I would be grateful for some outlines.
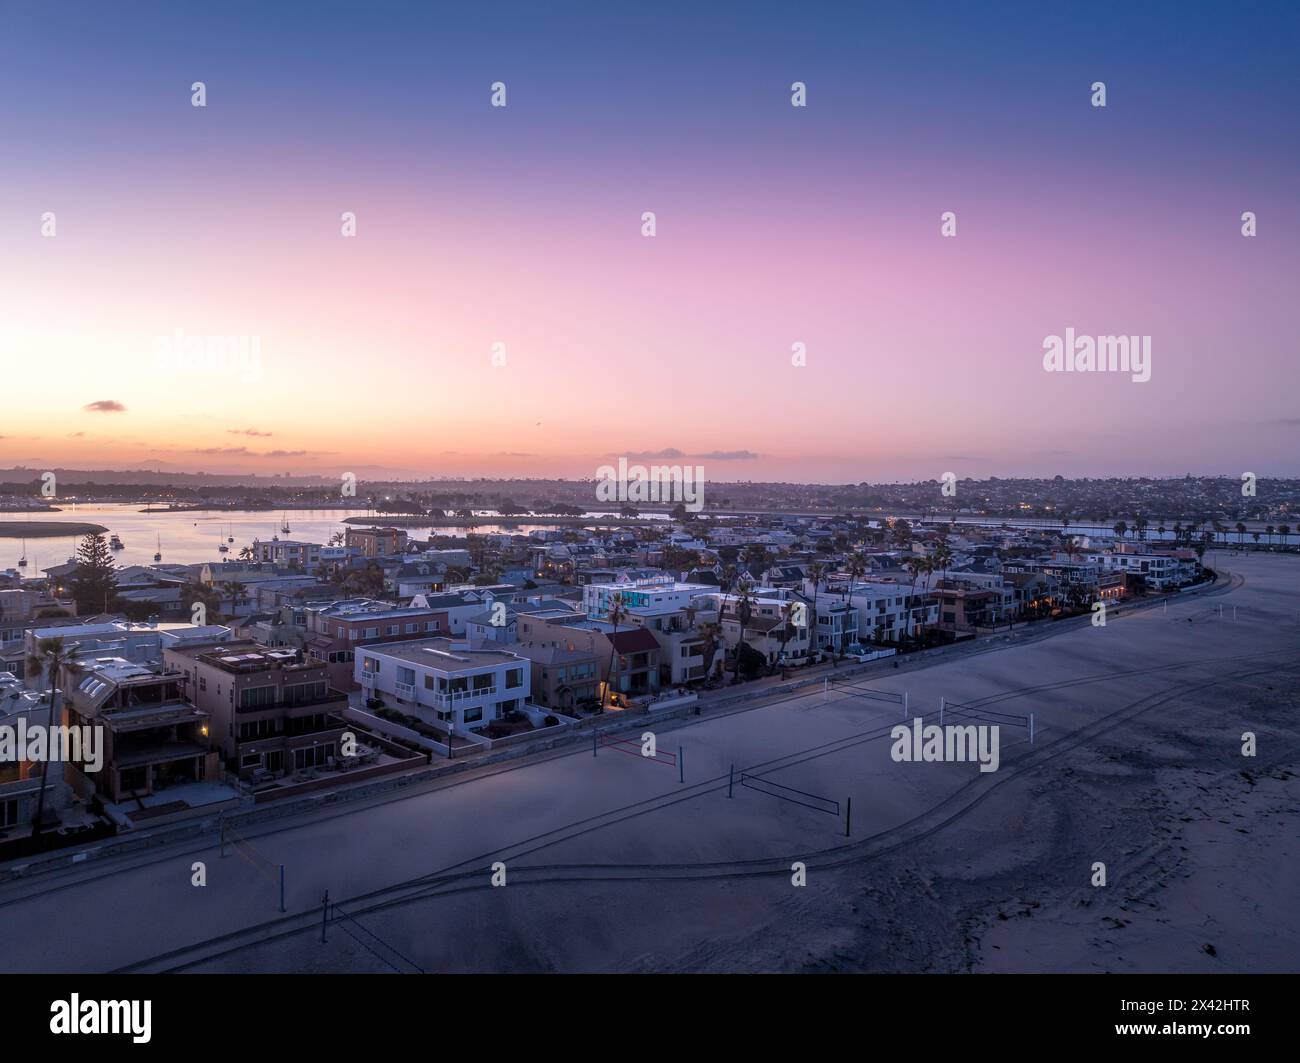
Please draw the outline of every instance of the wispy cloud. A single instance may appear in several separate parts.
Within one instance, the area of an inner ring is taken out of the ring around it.
[[[226,429],[227,434],[243,435],[254,437],[271,437],[273,433],[260,431],[255,428],[250,428],[244,429]]]
[[[684,459],[726,461],[740,461],[757,460],[762,456],[749,450],[724,451],[713,451],[698,453],[687,453],[677,448],[669,447],[654,452],[636,452],[625,455],[628,459],[641,460],[671,460]]]
[[[87,412],[125,412],[126,408],[123,404],[115,400],[99,400],[83,406],[83,410]]]
[[[737,451],[713,451],[696,454],[691,457],[703,460],[730,461],[744,461],[757,460],[762,456],[757,453],[747,450],[739,450]]]

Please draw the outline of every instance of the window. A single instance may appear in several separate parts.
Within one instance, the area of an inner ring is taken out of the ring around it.
[[[405,628],[406,633],[414,633],[417,631],[418,625],[415,623],[408,623]]]
[[[0,827],[6,828],[16,826],[18,822],[18,799],[12,799],[6,801],[0,802]]]
[[[400,666],[397,669],[397,682],[409,686],[414,686],[415,682],[415,673],[413,669],[408,667]]]
[[[286,685],[284,689],[284,703],[288,705],[303,704],[312,701],[323,700],[327,695],[327,683],[323,680],[319,681]]]
[[[206,682],[206,677],[202,676],[198,680],[199,691],[206,691],[207,687]]]
[[[380,666],[381,662],[377,658],[366,656],[363,659],[363,672],[367,674],[378,674],[381,670]]]
[[[276,689],[273,685],[260,687],[246,688],[239,693],[239,708],[243,710],[274,706]]]
[[[466,724],[481,721],[483,715],[483,711],[481,707],[475,707],[473,708],[467,708],[464,713],[463,719]]]
[[[257,753],[242,755],[240,763],[241,768],[253,768],[260,767],[262,763],[262,754]]]
[[[332,744],[317,746],[305,749],[294,750],[294,757],[295,769],[299,770],[309,767],[316,767],[325,765],[334,754],[334,745]]]
[[[522,686],[522,668],[512,668],[507,671],[506,676],[506,689],[512,689]]]

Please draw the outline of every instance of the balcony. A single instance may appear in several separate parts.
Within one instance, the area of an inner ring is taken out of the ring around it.
[[[280,699],[268,704],[250,705],[238,705],[235,710],[237,715],[302,708],[308,706],[319,706],[330,708],[347,703],[347,695],[327,690],[326,695],[292,700]]]
[[[409,700],[415,700],[416,692],[416,687],[412,684],[408,684],[397,682],[394,686],[395,695],[400,699]]]
[[[486,687],[458,691],[437,693],[435,697],[436,704],[441,708],[451,708],[458,704],[495,696],[498,689],[495,685]]]

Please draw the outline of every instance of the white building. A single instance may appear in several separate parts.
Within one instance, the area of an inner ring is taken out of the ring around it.
[[[657,611],[684,609],[693,603],[699,607],[708,607],[705,601],[693,602],[699,597],[718,593],[716,586],[677,582],[670,575],[631,581],[594,584],[587,584],[583,589],[583,610],[590,619],[607,619],[616,595],[621,597],[621,605],[627,610],[650,609]]]
[[[368,697],[380,697],[388,704],[419,716],[421,707],[439,721],[453,725],[457,729],[477,730],[513,711],[521,710],[529,700],[531,667],[530,661],[501,647],[475,648],[465,641],[438,638],[357,648],[355,655],[355,677]]]
[[[915,636],[920,629],[934,626],[938,621],[938,605],[921,583],[916,586],[886,579],[867,579],[860,583],[854,583],[849,597],[857,613],[857,633],[859,643],[866,644],[880,640],[895,642],[909,634]]]

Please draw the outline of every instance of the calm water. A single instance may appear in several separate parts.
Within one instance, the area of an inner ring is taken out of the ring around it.
[[[141,513],[141,503],[66,504],[59,514],[28,514],[29,519],[95,523],[120,536],[125,548],[114,553],[119,565],[151,564],[160,539],[163,563],[190,564],[238,558],[240,549],[257,538],[265,541],[274,536],[325,544],[334,533],[347,529],[342,518],[367,515],[365,510],[289,511],[283,513],[292,531],[281,536],[281,513],[256,511]],[[27,539],[28,576],[36,576],[40,568],[61,564],[74,555],[80,536]],[[0,537],[0,569],[15,567],[23,549],[20,540]],[[522,523],[508,527],[498,523],[479,523],[473,530],[481,533],[501,531],[523,533],[550,526]],[[431,533],[463,536],[468,529],[461,527],[406,527],[412,537],[423,539]],[[23,514],[7,513],[0,516],[0,536],[5,521],[25,519]],[[229,554],[220,554],[218,547],[224,543],[229,546]],[[236,542],[225,543],[229,534]],[[385,523],[379,516],[374,523]]]

